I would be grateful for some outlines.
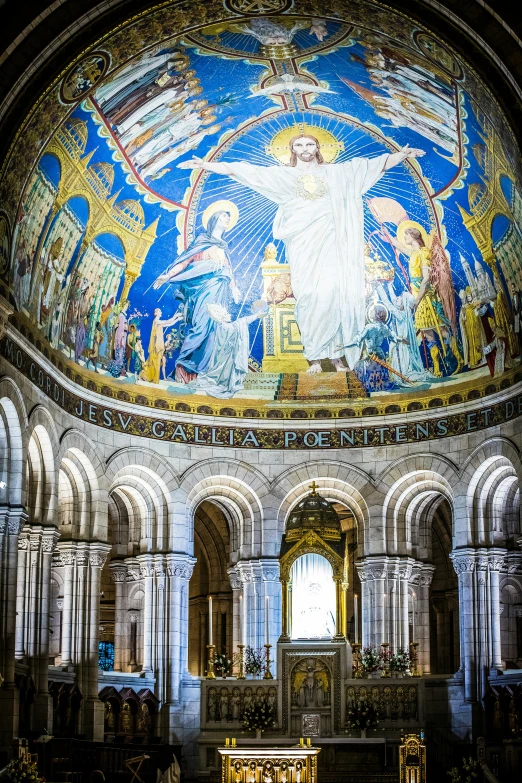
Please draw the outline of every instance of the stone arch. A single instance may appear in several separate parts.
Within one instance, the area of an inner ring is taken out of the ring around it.
[[[522,466],[518,450],[508,439],[496,437],[485,441],[471,454],[465,464],[462,478],[466,491],[465,500],[466,504],[467,524],[466,528],[467,544],[472,545],[487,546],[506,543],[508,537],[517,535],[520,529],[519,516],[518,492],[522,475]]]
[[[458,484],[458,472],[454,464],[448,459],[439,455],[421,454],[399,460],[387,468],[379,479],[379,486],[385,494],[382,510],[382,523],[387,552],[391,555],[417,556],[422,558],[429,557],[431,545],[431,525],[434,512],[444,497],[453,509],[456,488]]]
[[[179,503],[184,505],[183,513],[185,529],[188,529],[191,543],[193,539],[193,518],[196,509],[203,500],[212,500],[220,505],[227,515],[231,537],[231,559],[258,557],[263,554],[263,524],[267,506],[266,501],[269,487],[264,476],[247,464],[234,460],[222,460],[212,459],[191,467],[182,477],[180,484]]]
[[[86,435],[79,430],[71,429],[66,432],[61,439],[58,460],[60,466],[59,487],[59,508],[63,510],[63,503],[66,499],[70,508],[71,494],[80,505],[75,514],[71,529],[66,531],[67,537],[88,540],[106,541],[108,536],[108,496],[103,466],[94,445]],[[62,495],[68,485],[72,489],[66,496]]]
[[[29,419],[28,438],[28,457],[27,464],[29,476],[28,485],[28,505],[29,519],[30,523],[56,525],[57,486],[56,477],[56,457],[59,447],[59,443],[55,426],[50,414],[41,406],[37,406],[31,413]]]
[[[279,541],[285,530],[286,521],[291,509],[309,492],[310,482],[315,481],[321,494],[332,502],[339,502],[352,512],[362,535],[359,535],[359,549],[362,556],[365,543],[369,538],[369,528],[372,515],[372,506],[378,506],[373,480],[368,474],[354,466],[332,460],[323,460],[292,468],[282,474],[273,482],[272,489],[277,508],[276,515]]]
[[[26,500],[26,479],[25,462],[27,458],[28,428],[28,420],[24,403],[21,393],[13,380],[3,376],[0,380],[0,481],[6,485],[0,488],[0,504],[19,506],[24,505]]]

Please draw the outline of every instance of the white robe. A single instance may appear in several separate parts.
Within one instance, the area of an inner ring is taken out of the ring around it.
[[[354,367],[360,356],[360,346],[351,346],[343,350],[338,346],[349,345],[364,328],[366,303],[364,257],[364,219],[362,195],[382,177],[388,154],[371,159],[355,158],[340,164],[323,165],[310,169],[285,166],[260,167],[245,163],[227,163],[227,172],[233,179],[258,192],[278,205],[273,228],[273,237],[284,241],[291,276],[292,288],[296,300],[295,313],[306,358],[310,361],[345,356],[350,368]],[[314,195],[306,192],[314,184],[305,178],[312,174],[320,180]],[[323,191],[322,197],[310,198]]]

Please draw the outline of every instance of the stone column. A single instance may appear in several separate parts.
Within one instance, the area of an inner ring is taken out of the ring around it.
[[[44,527],[41,531],[40,571],[38,585],[37,617],[35,619],[35,682],[38,694],[36,699],[34,716],[35,728],[40,729],[52,726],[53,716],[53,709],[52,698],[48,691],[49,634],[50,622],[50,604],[51,596],[50,592],[52,557],[60,534],[55,527]]]
[[[71,644],[72,640],[73,604],[73,582],[76,554],[75,550],[71,542],[59,542],[57,555],[55,556],[54,566],[64,566],[63,583],[63,599],[62,632],[61,663],[63,667],[72,665],[72,649]]]
[[[244,610],[242,618],[240,615],[240,596],[242,596],[242,584],[240,575],[236,568],[230,568],[227,572],[229,576],[233,596],[232,609],[232,652],[235,653],[238,645],[242,643],[241,632],[241,625],[244,620]]]
[[[23,659],[25,655],[26,627],[25,606],[26,578],[26,572],[27,554],[29,550],[29,533],[27,529],[19,534],[18,545],[17,579],[16,596],[16,622],[15,655],[16,659]]]
[[[110,562],[110,567],[113,581],[115,585],[115,636],[114,671],[125,671],[128,661],[125,656],[125,651],[128,646],[126,643],[126,620],[127,616],[126,595],[126,586],[127,568],[123,561],[114,560]]]
[[[166,675],[166,699],[171,704],[177,704],[180,700],[180,688],[182,677],[188,673],[188,642],[189,634],[188,621],[189,615],[188,592],[188,586],[197,559],[189,555],[173,553],[165,556],[166,570],[168,577],[168,647],[169,651]]]
[[[243,593],[243,603],[246,615],[245,644],[254,648],[260,648],[264,645],[266,638],[266,626],[268,622],[270,643],[274,648],[281,633],[281,584],[279,580],[279,560],[275,559],[244,560],[237,563],[236,570],[242,585]],[[266,617],[266,599],[267,595],[269,599],[269,609],[270,617]]]
[[[15,685],[16,596],[18,552],[18,539],[20,531],[27,519],[25,511],[21,508],[4,508],[0,510],[0,673],[3,678],[3,685],[0,689],[0,746],[10,746],[12,739],[18,733],[18,701],[19,693]]]
[[[388,640],[384,638],[385,632],[390,629],[385,629],[384,604],[384,598],[389,559],[385,556],[365,557],[356,564],[362,588],[362,632],[363,646],[371,646],[379,648],[382,642]],[[369,600],[372,593],[373,601]]]
[[[452,552],[450,556],[459,579],[459,597],[461,640],[461,666],[464,670],[465,691],[466,701],[472,702],[483,698],[487,684],[487,679],[492,669],[496,670],[501,667],[500,638],[499,572],[502,567],[506,554],[505,550],[498,548],[475,548],[467,547]]]
[[[151,673],[153,671],[152,662],[152,658],[153,652],[152,648],[153,642],[152,616],[153,608],[153,587],[154,567],[152,561],[152,555],[144,554],[137,557],[140,569],[140,573],[144,586],[143,630],[143,660],[142,671]]]
[[[426,563],[414,562],[411,577],[411,582],[413,586],[413,598],[414,610],[416,614],[415,621],[415,639],[410,641],[416,641],[419,645],[417,649],[418,657],[418,667],[422,673],[426,674],[430,673],[431,666],[430,659],[430,620],[429,605],[430,593],[429,589],[432,581],[435,570],[435,566]]]

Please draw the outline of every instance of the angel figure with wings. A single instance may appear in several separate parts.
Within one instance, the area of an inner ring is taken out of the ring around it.
[[[329,705],[329,680],[327,671],[325,665],[320,661],[313,658],[309,658],[297,665],[294,676],[293,683],[294,696],[297,700],[299,706],[307,708],[316,708]]]
[[[404,219],[398,225],[396,238],[390,237],[391,242],[398,251],[408,258],[408,268],[411,290],[413,297],[414,324],[417,334],[424,339],[431,357],[433,376],[440,377],[449,374],[449,353],[453,354],[456,364],[453,374],[458,373],[464,364],[457,342],[457,320],[455,294],[449,260],[438,235],[434,231],[430,237],[423,227],[415,221]]]

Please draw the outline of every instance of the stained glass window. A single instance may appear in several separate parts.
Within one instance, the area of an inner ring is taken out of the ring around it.
[[[112,671],[114,668],[114,643],[109,641],[100,641],[99,644],[99,668],[105,671]]]

